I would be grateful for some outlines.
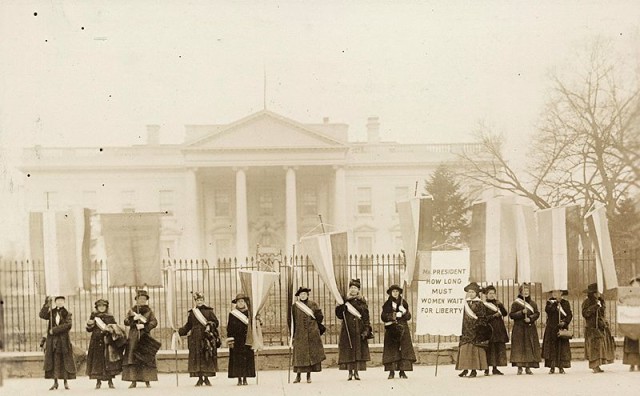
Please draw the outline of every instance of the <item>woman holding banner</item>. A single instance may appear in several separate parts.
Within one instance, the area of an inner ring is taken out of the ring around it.
[[[456,370],[463,370],[458,376],[465,377],[471,369],[469,376],[472,378],[477,376],[477,370],[483,370],[487,369],[487,362],[485,346],[479,341],[484,341],[488,346],[488,340],[480,340],[481,336],[481,331],[486,325],[486,309],[483,303],[478,296],[480,289],[479,284],[472,282],[463,289],[467,293],[467,297],[464,306],[462,328],[456,365]]]
[[[492,329],[492,335],[487,348],[487,363],[488,367],[493,366],[492,375],[503,375],[503,373],[497,368],[507,366],[506,342],[509,342],[509,336],[503,319],[508,313],[503,303],[496,299],[496,289],[492,284],[483,289],[486,296],[484,304],[487,309],[487,317],[488,323]],[[489,367],[485,371],[485,376],[489,376]]]
[[[385,326],[383,357],[384,370],[389,372],[388,379],[393,379],[395,374],[395,370],[399,370],[399,378],[407,379],[406,371],[412,371],[413,362],[415,362],[416,358],[411,338],[411,331],[407,323],[411,318],[407,301],[402,298],[403,289],[396,285],[391,285],[387,291],[388,299],[382,306],[381,319]]]
[[[300,287],[294,295],[299,298],[294,304],[292,313],[294,326],[293,343],[293,370],[297,373],[294,383],[301,383],[301,373],[306,373],[306,377],[307,383],[311,383],[311,372],[320,372],[322,368],[321,363],[326,358],[321,337],[326,328],[322,325],[323,315],[322,311],[316,302],[309,300],[309,294],[311,289],[304,287]]]
[[[545,311],[547,315],[547,319],[543,339],[542,354],[545,360],[545,366],[550,368],[549,374],[554,374],[556,366],[561,374],[565,374],[564,368],[571,368],[571,352],[569,338],[558,338],[558,331],[562,329],[567,329],[572,319],[571,303],[561,296],[568,295],[568,291],[554,290],[551,293],[551,297],[546,303]]]
[[[608,321],[606,319],[605,302],[598,290],[597,284],[595,283],[589,285],[585,291],[587,294],[587,298],[582,304],[582,314],[585,319],[585,357],[589,362],[589,366],[593,371],[593,373],[600,373],[604,372],[600,367],[600,365],[613,363],[615,356],[615,347],[614,340],[610,332]]]
[[[339,340],[339,356],[338,361],[340,370],[349,370],[348,380],[360,380],[359,371],[366,371],[366,362],[370,360],[370,356],[368,344],[368,339],[373,338],[368,307],[366,300],[360,293],[361,287],[360,279],[352,279],[349,283],[348,294],[345,299],[345,303],[336,307],[335,311],[337,318],[343,320]]]
[[[227,329],[227,344],[229,348],[229,359],[228,378],[238,378],[237,386],[248,385],[246,377],[256,377],[255,362],[255,356],[251,345],[247,344],[247,340],[249,329],[249,324],[250,312],[248,306],[249,298],[240,292],[232,302],[236,307],[229,313]]]
[[[640,370],[640,351],[639,340],[630,338],[626,336],[624,337],[623,358],[623,364],[630,366],[630,371]],[[636,276],[630,280],[630,286],[640,288],[640,276]]]
[[[116,361],[112,362],[108,341],[111,336],[108,325],[116,325],[116,321],[113,315],[108,312],[109,302],[104,299],[100,299],[95,302],[94,306],[95,310],[90,315],[90,317],[86,324],[86,331],[91,333],[91,336],[88,351],[86,373],[89,378],[96,380],[96,389],[100,389],[102,381],[108,381],[108,385],[110,389],[114,389],[113,378],[121,372],[122,366],[121,355],[115,354]]]
[[[219,321],[214,312],[213,308],[205,305],[204,293],[194,292],[193,296],[195,307],[189,310],[186,324],[178,330],[178,335],[183,336],[188,335],[188,348],[189,352],[188,365],[188,370],[191,377],[199,378],[195,385],[198,387],[203,385],[212,386],[208,377],[216,375],[217,367],[217,348],[220,346],[218,332]]]
[[[135,388],[137,385],[137,381],[144,381],[147,387],[150,387],[150,381],[158,381],[157,377],[156,354],[160,347],[160,343],[151,337],[150,332],[159,324],[153,311],[148,305],[149,295],[146,290],[138,290],[135,297],[136,304],[129,311],[124,321],[125,326],[129,326],[128,342],[125,353],[123,365],[122,380],[131,382],[129,388]]]
[[[70,340],[69,333],[72,327],[72,314],[64,307],[65,303],[65,296],[56,296],[54,300],[55,307],[52,307],[52,298],[48,297],[40,311],[39,316],[42,319],[48,321],[46,341],[45,342],[45,355],[44,362],[45,378],[55,380],[50,390],[54,390],[58,388],[58,380],[63,379],[65,389],[69,389],[68,380],[76,378],[76,370],[73,353],[72,345]]]
[[[530,296],[530,286],[527,282],[519,286],[519,294],[512,304],[509,316],[514,322],[511,337],[511,353],[510,360],[513,366],[518,367],[517,375],[521,375],[524,367],[526,375],[533,375],[531,368],[539,368],[539,363],[541,359],[540,346],[537,328],[535,324],[540,315],[537,305]]]

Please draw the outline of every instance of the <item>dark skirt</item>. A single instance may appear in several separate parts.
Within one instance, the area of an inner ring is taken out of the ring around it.
[[[507,362],[506,345],[504,342],[493,342],[489,344],[486,352],[487,360],[487,365],[495,367],[501,366],[499,367],[507,366]]]
[[[458,355],[455,370],[484,370],[488,368],[486,350],[470,343],[466,343],[459,346]]]
[[[321,363],[317,363],[311,366],[294,366],[293,371],[296,373],[320,372],[321,372],[322,368]]]

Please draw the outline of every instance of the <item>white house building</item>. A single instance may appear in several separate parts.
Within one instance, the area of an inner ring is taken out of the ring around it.
[[[127,147],[55,148],[36,147],[25,149],[21,170],[27,175],[25,189],[26,211],[34,211],[82,206],[103,213],[128,211],[145,212],[167,212],[162,221],[162,253],[177,257],[216,259],[253,255],[257,245],[290,253],[293,245],[305,234],[320,232],[318,214],[322,215],[326,230],[345,229],[352,231],[353,253],[394,253],[400,250],[400,229],[394,201],[412,196],[419,181],[418,194],[423,191],[424,181],[441,162],[459,162],[458,153],[480,153],[480,146],[475,144],[402,144],[380,141],[378,117],[370,117],[367,124],[368,142],[348,142],[348,124],[331,123],[326,118],[319,124],[303,124],[264,109],[227,125],[187,125],[184,144],[159,144],[159,126],[147,125],[148,144]]]

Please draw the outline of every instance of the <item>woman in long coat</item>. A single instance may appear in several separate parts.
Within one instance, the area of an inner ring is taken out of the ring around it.
[[[297,373],[294,383],[299,383],[301,380],[301,373],[307,373],[306,378],[309,384],[311,381],[311,372],[320,372],[322,368],[320,363],[326,358],[321,337],[320,327],[322,326],[323,316],[322,311],[316,302],[312,301],[308,298],[311,289],[301,286],[295,294],[298,299],[292,308],[293,324],[294,331],[293,338],[293,370]]]
[[[478,345],[480,327],[486,324],[486,309],[483,303],[478,296],[480,289],[479,284],[472,282],[463,289],[467,294],[467,298],[464,306],[461,336],[459,342],[458,356],[455,369],[463,371],[458,375],[464,378],[471,369],[470,377],[476,377],[478,370],[483,370],[487,369],[486,350]]]
[[[65,389],[69,389],[68,380],[76,378],[76,370],[73,353],[72,345],[70,340],[69,333],[72,327],[72,314],[64,307],[65,301],[65,296],[57,296],[54,300],[56,306],[52,308],[51,298],[47,298],[39,313],[40,318],[48,321],[47,334],[45,346],[45,355],[44,364],[45,378],[55,380],[50,390],[58,389],[58,379],[63,379]]]
[[[543,339],[542,353],[545,360],[545,366],[550,368],[549,374],[555,373],[555,367],[559,367],[559,373],[564,374],[564,368],[571,368],[571,353],[570,344],[568,339],[559,338],[557,335],[560,329],[567,329],[572,320],[571,304],[565,299],[561,297],[566,293],[559,290],[554,290],[551,297],[546,303],[545,311],[547,315],[547,319]]]
[[[589,367],[596,373],[600,373],[604,371],[599,367],[604,364],[612,364],[615,358],[615,344],[606,319],[605,302],[598,291],[597,284],[595,283],[589,285],[586,291],[588,295],[586,300],[582,302],[582,314],[585,319],[585,356],[589,363]]]
[[[350,280],[348,293],[345,303],[336,307],[335,312],[337,318],[343,320],[339,340],[339,354],[338,361],[340,370],[349,370],[348,380],[360,380],[359,371],[366,370],[366,362],[370,360],[370,355],[368,343],[368,339],[372,338],[372,332],[368,307],[366,300],[360,293],[361,287],[361,283],[359,279]]]
[[[109,358],[109,346],[108,342],[110,335],[107,325],[116,325],[115,318],[108,312],[109,302],[103,299],[99,299],[94,304],[95,310],[91,313],[86,325],[86,331],[91,333],[91,336],[88,351],[86,373],[89,378],[96,380],[96,389],[100,389],[102,381],[108,381],[108,387],[114,389],[113,378],[121,372],[121,358],[115,362],[111,362]]]
[[[487,309],[486,311],[488,323],[492,329],[492,335],[487,350],[487,363],[488,367],[493,366],[492,375],[503,375],[503,373],[497,368],[507,366],[506,342],[509,342],[509,336],[503,319],[508,313],[503,303],[496,299],[496,289],[492,284],[484,288],[486,296],[486,300],[484,304]],[[489,367],[485,371],[485,375],[489,375]]]
[[[522,284],[519,289],[520,294],[512,304],[509,316],[514,322],[511,337],[511,353],[510,360],[513,366],[517,366],[518,370],[517,374],[521,375],[524,367],[526,374],[533,374],[530,368],[539,368],[539,362],[541,361],[540,344],[537,329],[535,322],[539,319],[540,315],[537,305],[530,297],[530,289],[528,284]]]
[[[148,305],[149,293],[145,290],[138,290],[136,296],[136,304],[129,311],[124,321],[125,326],[129,326],[128,342],[125,353],[123,365],[122,380],[131,382],[129,388],[135,388],[138,381],[144,381],[147,387],[150,387],[150,381],[157,381],[157,369],[155,351],[147,349],[141,350],[139,346],[143,337],[148,337],[145,343],[150,341],[157,342],[151,338],[150,332],[159,324],[153,311]]]
[[[408,325],[411,315],[407,301],[401,297],[403,290],[397,285],[391,285],[387,291],[388,297],[387,301],[382,306],[381,319],[385,325],[383,357],[384,370],[389,372],[388,379],[394,379],[395,370],[399,370],[399,377],[407,379],[406,371],[412,371],[412,366],[416,359],[411,337],[411,331]]]
[[[242,293],[236,296],[232,303],[236,304],[234,309],[229,313],[227,329],[227,343],[229,347],[229,359],[228,378],[238,378],[238,385],[247,385],[247,377],[255,377],[255,356],[251,345],[247,345],[247,341],[250,319],[250,312],[248,307],[249,299]]]
[[[215,341],[219,339],[218,332],[219,321],[216,316],[212,307],[205,305],[204,294],[199,292],[194,292],[193,297],[196,306],[188,311],[188,315],[186,324],[178,330],[180,336],[188,335],[188,348],[189,352],[188,365],[188,370],[191,377],[197,377],[198,380],[194,386],[212,386],[208,377],[216,375],[217,369],[217,346]]]
[[[635,371],[636,369],[640,369],[640,344],[638,339],[633,339],[626,336],[624,337],[623,356],[623,364],[630,366],[630,371]],[[631,287],[636,287],[640,288],[640,276],[635,276],[637,277],[632,278],[629,283]]]

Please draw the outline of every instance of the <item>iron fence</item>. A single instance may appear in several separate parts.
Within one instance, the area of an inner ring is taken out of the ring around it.
[[[38,351],[41,337],[45,334],[46,321],[39,319],[38,313],[46,297],[39,286],[44,284],[44,270],[41,263],[26,261],[1,261],[0,266],[0,292],[2,296],[1,335],[5,351]],[[208,304],[213,307],[221,324],[221,335],[225,335],[228,315],[231,309],[230,302],[241,289],[238,271],[242,269],[263,269],[255,259],[249,258],[243,262],[233,259],[220,260],[213,265],[205,260],[164,260],[163,269],[171,264],[176,270],[164,272],[164,285],[168,284],[169,276],[174,277],[175,292],[172,296],[176,314],[174,325],[181,326],[186,319],[187,310],[192,306],[191,291],[203,291]],[[323,336],[325,344],[337,344],[341,325],[334,312],[335,302],[307,257],[298,256],[273,261],[273,270],[281,274],[279,281],[271,291],[261,314],[265,345],[288,345],[287,312],[287,283],[291,275],[295,287],[303,285],[312,288],[311,297],[323,310],[327,331]],[[356,255],[342,258],[339,265],[346,265],[350,278],[361,278],[363,295],[367,298],[376,343],[383,343],[384,327],[380,319],[381,307],[387,298],[386,291],[391,284],[399,284],[404,262],[401,255]],[[88,347],[89,335],[84,329],[96,299],[107,298],[110,302],[110,311],[121,324],[124,316],[134,303],[135,287],[108,287],[108,272],[106,263],[96,260],[92,265],[91,288],[67,297],[66,306],[73,313],[72,342],[82,348]],[[169,348],[172,331],[167,313],[165,286],[147,288],[150,295],[149,304],[155,311],[159,324],[153,335],[163,342],[163,348]],[[616,265],[621,283],[625,284],[637,268],[638,254],[636,250],[616,253]],[[594,258],[591,252],[584,252],[579,258],[575,268],[583,286],[595,280]],[[584,323],[580,308],[584,296],[581,290],[572,290],[569,297],[574,315],[572,327],[577,337],[582,337]],[[501,281],[496,285],[498,298],[508,309],[517,295],[518,285],[510,281]],[[413,338],[416,343],[456,342],[458,337],[426,335]],[[604,297],[609,301],[607,314],[615,335],[616,302],[614,293],[608,291]],[[542,313],[547,296],[537,283],[532,289],[532,296]],[[413,313],[417,310],[417,288],[415,284],[403,293]],[[546,316],[543,312],[537,327],[542,338]],[[505,322],[510,330],[512,322],[506,318]],[[286,267],[291,265],[293,270],[287,272]],[[415,331],[415,320],[412,324]]]

